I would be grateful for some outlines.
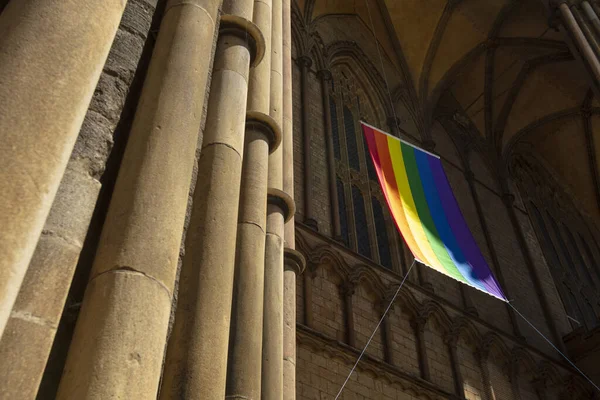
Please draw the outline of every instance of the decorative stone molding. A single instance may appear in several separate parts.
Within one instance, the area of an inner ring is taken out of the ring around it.
[[[266,46],[264,36],[258,27],[252,22],[242,17],[235,15],[231,15],[225,14],[220,17],[220,22],[219,29],[220,35],[231,35],[236,36],[242,39],[247,40],[249,48],[251,61],[251,67],[258,65],[261,62],[264,55]]]
[[[300,57],[299,56],[296,60],[296,63],[301,67],[310,68],[312,65],[312,59],[308,56],[304,55]]]
[[[277,149],[280,145],[282,140],[282,134],[281,129],[275,120],[268,115],[257,111],[248,111],[246,117],[246,129],[254,129],[264,134],[267,138],[269,145],[269,152],[271,153]]]
[[[267,192],[267,203],[273,205],[278,206],[282,210],[285,222],[287,222],[294,216],[295,212],[295,205],[294,201],[291,196],[281,190],[273,188],[269,188]]]
[[[284,248],[284,266],[285,270],[292,271],[299,275],[303,273],[306,267],[306,260],[304,256],[298,251],[294,249],[288,248]]]

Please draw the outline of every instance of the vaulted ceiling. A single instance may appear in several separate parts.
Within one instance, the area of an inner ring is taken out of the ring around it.
[[[412,101],[418,105],[421,134],[427,135],[436,117],[443,114],[458,115],[480,148],[487,148],[500,164],[508,161],[513,151],[524,144],[541,156],[586,213],[600,221],[599,195],[597,181],[600,144],[600,104],[591,93],[585,69],[571,54],[563,33],[549,26],[548,12],[540,0],[297,0],[298,8],[303,12],[305,21],[317,21],[327,15],[357,15],[376,36],[387,59],[394,65],[396,74],[406,87]]]

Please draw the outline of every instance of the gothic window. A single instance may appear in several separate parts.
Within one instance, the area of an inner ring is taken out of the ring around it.
[[[345,245],[348,246],[350,245],[349,238],[348,222],[346,214],[346,203],[345,199],[344,186],[340,178],[338,178],[336,183],[337,185],[338,205],[340,212],[340,220],[342,239]]]
[[[395,229],[387,207],[376,199],[382,198],[377,177],[359,121],[363,120],[370,123],[377,124],[376,110],[364,93],[359,81],[354,78],[348,78],[349,74],[341,65],[338,70],[333,71],[333,83],[329,88],[329,108],[331,119],[331,139],[335,161],[337,197],[339,213],[341,240],[345,245],[360,254],[387,268],[392,269],[394,265],[400,266],[403,262],[397,254],[399,247],[399,235],[389,235]]]
[[[563,225],[563,228],[566,233],[569,245],[573,252],[576,264],[576,268],[580,278],[585,282],[592,284],[593,280],[591,275],[588,270],[586,266],[582,256],[578,249],[575,239],[571,231]]]
[[[354,117],[352,113],[348,107],[344,105],[343,110],[344,125],[346,137],[346,142],[348,154],[348,159],[350,167],[358,171],[360,170],[359,152],[358,151],[356,134],[357,134],[354,122]]]
[[[331,117],[331,122],[332,136],[334,155],[336,160],[340,160],[341,158],[340,142],[339,133],[339,129],[337,115],[337,111],[335,103],[332,97],[330,97],[329,102],[330,111]]]
[[[371,257],[371,247],[370,243],[364,199],[361,191],[356,186],[352,186],[352,194],[356,227],[357,237],[358,252],[362,255],[369,258]]]
[[[380,202],[373,196],[372,203],[373,213],[377,238],[379,256],[380,260],[380,264],[390,269],[392,268],[392,257],[389,245],[389,241],[387,231],[386,222],[383,209]]]
[[[532,202],[529,207],[532,220],[540,235],[540,241],[553,276],[573,329],[584,326],[591,330],[598,322],[597,317],[589,300],[581,288],[593,284],[592,276],[579,249],[572,230],[563,223],[558,223],[555,218],[546,211],[542,214]],[[582,238],[583,248],[589,261],[593,258],[586,242]]]

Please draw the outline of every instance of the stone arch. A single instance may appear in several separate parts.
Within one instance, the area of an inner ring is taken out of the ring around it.
[[[340,256],[338,252],[334,250],[328,245],[323,245],[313,250],[312,250],[309,258],[311,266],[313,270],[319,267],[318,266],[322,264],[329,263],[338,274],[343,281],[347,281],[347,278],[349,273],[349,269],[348,265],[344,259]]]
[[[489,351],[495,350],[499,351],[503,357],[505,362],[509,361],[511,357],[511,353],[510,349],[506,344],[502,338],[495,332],[490,331],[483,335],[478,349],[481,354],[485,356],[489,355]]]
[[[473,346],[473,350],[477,351],[477,344],[481,342],[482,338],[481,334],[475,326],[470,318],[463,316],[453,319],[450,330],[452,334],[457,336],[457,338],[463,338],[468,339]]]
[[[330,68],[346,58],[350,59],[354,62],[361,72],[363,76],[367,77],[368,85],[373,88],[378,100],[370,99],[371,104],[381,104],[386,113],[386,117],[393,115],[390,103],[386,96],[386,85],[385,81],[374,64],[369,61],[369,59],[362,49],[354,42],[346,41],[338,41],[330,44],[325,48],[324,61],[326,66]]]
[[[354,285],[358,285],[363,282],[366,282],[369,287],[372,291],[377,297],[379,301],[383,300],[385,296],[385,286],[380,277],[373,271],[372,267],[365,265],[359,265],[354,268],[348,275],[348,281]]]
[[[429,321],[430,318],[433,318],[436,322],[443,330],[443,334],[447,334],[451,331],[452,325],[452,320],[442,305],[436,301],[432,300],[428,300],[421,304],[419,312],[419,317],[424,319],[425,321]]]

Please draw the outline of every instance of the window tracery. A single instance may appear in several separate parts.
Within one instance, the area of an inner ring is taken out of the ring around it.
[[[389,269],[399,268],[402,261],[393,250],[398,248],[399,235],[393,235],[394,226],[377,181],[377,175],[371,161],[367,145],[360,127],[360,120],[376,125],[385,120],[385,116],[373,105],[362,86],[362,83],[344,62],[334,67],[332,71],[333,78],[329,87],[329,104],[331,120],[331,134],[335,161],[337,198],[341,231],[342,235],[341,240],[349,248]]]

